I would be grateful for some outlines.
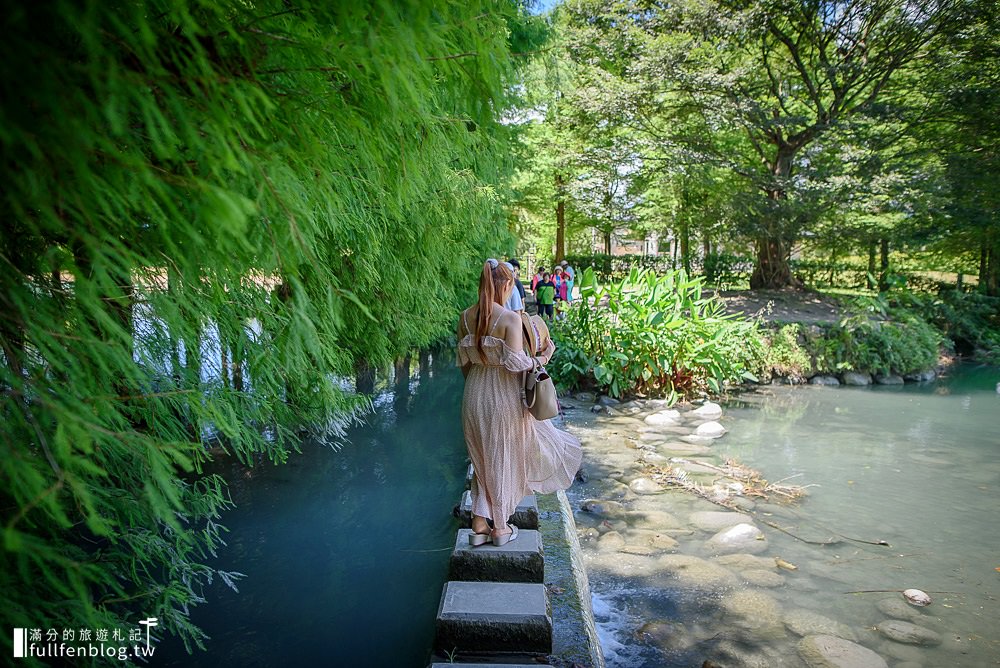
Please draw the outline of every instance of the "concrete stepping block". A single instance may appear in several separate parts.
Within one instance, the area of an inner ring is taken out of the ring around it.
[[[538,507],[535,495],[530,495],[523,498],[516,508],[510,522],[520,529],[538,530],[539,526]],[[471,527],[471,511],[472,507],[471,492],[467,491],[463,493],[460,511],[460,520],[465,528]]]
[[[469,462],[467,470],[464,490],[470,490],[471,488],[472,481],[474,474],[474,469],[473,465]]]
[[[447,582],[444,586],[436,621],[435,650],[443,652],[463,652],[550,653],[552,649],[552,620],[544,585],[535,583]]]
[[[499,547],[489,544],[474,547],[469,544],[470,529],[461,529],[458,533],[454,550],[451,556],[449,570],[449,580],[462,581],[523,582],[542,583],[544,579],[544,555],[540,532],[533,530],[520,530],[517,539]]]

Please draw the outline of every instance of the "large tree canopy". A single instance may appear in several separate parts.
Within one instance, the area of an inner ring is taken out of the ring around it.
[[[819,158],[821,153],[835,151],[846,123],[871,112],[885,95],[897,74],[940,48],[955,19],[957,2],[898,2],[894,0],[849,0],[835,3],[804,0],[703,0],[665,4],[625,0],[610,3],[583,0],[566,4],[572,58],[588,69],[594,94],[588,111],[609,124],[624,125],[646,142],[648,167],[675,170],[678,163],[699,163],[727,169],[743,178],[755,197],[743,200],[744,227],[756,248],[756,266],[750,283],[756,287],[781,287],[792,282],[788,259],[792,245],[823,208],[823,188],[836,173],[833,162]]]

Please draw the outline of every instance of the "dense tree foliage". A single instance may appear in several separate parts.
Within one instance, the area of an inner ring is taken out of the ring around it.
[[[995,239],[995,207],[988,187],[997,143],[993,121],[997,87],[995,3],[967,0],[904,3],[897,0],[845,0],[837,3],[802,0],[719,0],[711,2],[648,3],[631,0],[570,0],[556,7],[550,18],[559,45],[547,57],[565,72],[558,89],[547,89],[561,103],[560,134],[574,138],[576,156],[605,156],[605,174],[629,173],[635,201],[633,216],[620,236],[655,230],[679,243],[678,265],[693,269],[692,256],[711,259],[726,251],[753,256],[752,286],[777,287],[795,283],[789,254],[804,247],[834,264],[847,258],[863,264],[884,290],[891,282],[889,260],[891,252],[904,249],[927,269],[966,273],[977,264],[984,290],[993,291],[989,277]],[[573,183],[589,178],[579,159],[568,172],[569,208],[587,199]],[[611,209],[591,226],[608,231],[618,226]],[[544,135],[544,127],[530,127],[529,134]],[[609,145],[630,147],[628,151],[607,151]]]
[[[515,54],[534,50],[541,32],[519,5],[501,0],[248,3],[92,1],[22,3],[8,9],[2,51],[0,140],[4,151],[0,291],[3,538],[0,604],[9,627],[122,628],[149,614],[191,646],[202,642],[186,613],[214,577],[235,578],[205,564],[222,542],[219,518],[229,499],[222,479],[199,474],[207,438],[247,463],[285,460],[301,426],[313,425],[333,439],[364,402],[341,390],[340,379],[448,334],[458,305],[472,297],[480,258],[510,249],[500,191],[509,169],[507,128],[498,122],[510,102]]]

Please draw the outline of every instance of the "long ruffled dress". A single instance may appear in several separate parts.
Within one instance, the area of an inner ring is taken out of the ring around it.
[[[573,482],[583,456],[580,442],[569,433],[559,430],[549,421],[537,421],[523,405],[521,394],[525,371],[532,368],[532,360],[524,351],[510,349],[503,339],[492,336],[495,321],[488,335],[483,338],[483,356],[477,351],[473,334],[465,334],[458,344],[458,366],[472,365],[466,380],[462,408],[463,428],[469,455],[475,471],[471,490],[473,514],[492,520],[499,526],[508,521],[522,499],[533,492],[549,493],[568,488]],[[462,321],[465,333],[470,331],[464,311]],[[554,347],[550,340],[546,355],[550,355]]]

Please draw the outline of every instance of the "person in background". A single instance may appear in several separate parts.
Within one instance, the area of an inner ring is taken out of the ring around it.
[[[545,268],[543,266],[539,266],[536,271],[536,274],[532,278],[531,285],[531,291],[535,293],[537,284],[542,280],[542,277],[545,272]]]
[[[526,297],[526,292],[522,283],[519,279],[520,269],[520,264],[516,258],[509,259],[509,264],[514,268],[515,288],[519,295],[523,304],[525,303]]]
[[[512,262],[502,262],[507,267],[514,278],[514,287],[503,306],[507,309],[519,313],[524,312],[523,293],[523,286],[519,292],[516,288],[519,283],[516,279],[517,274],[517,270]]]
[[[573,289],[575,282],[575,271],[567,260],[562,260],[560,264],[563,267],[564,277],[567,283],[566,302],[571,303],[573,299]]]
[[[477,546],[491,543],[498,548],[517,538],[518,530],[509,520],[523,497],[536,493],[552,493],[569,487],[573,482],[582,458],[581,444],[573,435],[559,430],[548,420],[536,420],[523,405],[524,372],[549,361],[555,349],[551,339],[544,349],[533,356],[525,353],[522,318],[501,306],[514,289],[513,273],[502,263],[490,258],[484,263],[480,278],[478,301],[459,315],[457,360],[465,379],[462,406],[463,433],[474,472],[471,488],[472,506],[470,545]]]
[[[552,281],[555,287],[555,298],[556,310],[558,311],[560,304],[566,301],[567,289],[566,277],[561,266],[556,266],[554,274],[552,278]]]
[[[548,272],[542,271],[541,279],[535,284],[535,296],[538,307],[538,315],[551,321],[554,315],[554,303],[555,287],[551,280]]]

